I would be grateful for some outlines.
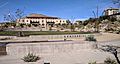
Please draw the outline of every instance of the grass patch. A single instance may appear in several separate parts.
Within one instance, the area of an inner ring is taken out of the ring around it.
[[[58,35],[71,34],[92,34],[94,32],[63,32],[49,31],[22,31],[24,34],[25,35]],[[0,35],[7,36],[17,36],[19,34],[17,33],[21,31],[18,31],[0,31]]]

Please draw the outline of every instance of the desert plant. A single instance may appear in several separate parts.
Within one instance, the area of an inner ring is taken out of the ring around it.
[[[85,40],[88,41],[97,41],[95,37],[94,39],[94,35],[90,35],[86,37]]]
[[[26,62],[35,62],[40,59],[40,57],[33,54],[33,53],[29,53],[21,59]]]
[[[89,64],[98,64],[95,62],[97,61],[88,63]]]
[[[105,59],[104,64],[116,64],[118,63],[114,60],[110,58],[106,58],[106,61]]]
[[[120,47],[116,46],[114,46],[106,45],[101,47],[104,47],[100,49],[106,52],[109,52],[115,56],[113,57],[115,57],[118,64],[120,64],[120,61],[118,57],[118,50],[116,50]]]
[[[17,36],[20,37],[21,37],[25,36],[23,32],[21,31],[19,32],[18,32]]]

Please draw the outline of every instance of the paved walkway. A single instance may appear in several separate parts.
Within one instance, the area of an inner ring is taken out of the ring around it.
[[[104,61],[102,60],[105,60],[105,58],[110,57],[114,58],[111,54],[103,52],[96,50],[81,50],[78,52],[76,52],[72,51],[74,52],[62,53],[48,54],[47,55],[41,54],[40,55],[42,62],[49,62],[52,64],[88,64],[86,63],[91,62],[96,61],[100,63]],[[9,56],[4,56],[0,57],[0,64],[29,64],[31,63],[26,63],[21,60],[22,57],[15,57],[11,56],[7,55]],[[34,64],[40,64],[41,62],[39,61]]]
[[[52,64],[88,64],[86,63],[97,61],[98,63],[102,63],[107,57],[112,57],[110,58],[115,59],[113,55],[109,53],[94,49],[83,49],[76,51],[77,50],[73,50],[68,52],[61,52],[57,53],[59,52],[55,53],[43,54],[40,53],[39,55],[41,58],[41,60],[35,63],[26,63],[21,60],[21,58],[24,58],[20,56],[8,56],[10,55],[5,56],[1,56],[0,59],[0,64],[40,64],[44,62],[50,62]],[[120,44],[119,43],[120,41],[116,41],[112,42],[112,41],[108,43],[99,43],[101,44],[105,45],[103,44],[109,44],[118,45],[119,47]],[[75,42],[77,41],[73,41],[71,42]],[[64,43],[63,41],[62,43]]]
[[[42,62],[50,62],[52,64],[88,64],[86,63],[96,61],[101,63],[102,62],[108,57],[112,57],[110,58],[114,59],[114,56],[112,54],[98,50],[92,49],[82,49],[84,50],[80,49],[82,50],[76,51],[75,50],[68,52],[62,52],[56,53],[42,54],[38,53],[42,59],[39,61],[35,63],[26,63],[21,60],[21,58],[24,58],[20,56],[9,56],[11,55],[4,56],[0,56],[0,64],[42,64]],[[110,45],[115,45],[120,46],[120,35],[113,34],[109,34],[105,33],[101,36],[95,36],[100,43],[99,44],[105,45],[109,44]],[[81,40],[76,39],[78,40],[72,41],[74,43],[78,42],[76,43],[78,43],[84,40],[84,38],[79,39]],[[37,39],[39,39],[38,37]]]

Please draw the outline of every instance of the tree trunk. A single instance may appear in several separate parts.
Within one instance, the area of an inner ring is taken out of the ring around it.
[[[117,55],[117,53],[114,53],[114,55],[118,63],[119,64],[120,64],[120,61]]]

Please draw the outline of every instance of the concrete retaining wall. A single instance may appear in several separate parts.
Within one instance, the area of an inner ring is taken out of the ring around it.
[[[69,42],[71,43],[67,42],[61,43],[60,42],[58,43],[54,42],[56,43],[53,42],[53,43],[48,42],[50,43],[20,43],[16,44],[18,43],[12,44],[8,44],[6,48],[7,48],[7,53],[8,55],[17,56],[23,56],[29,53],[33,53],[38,55],[43,54],[49,54],[60,53],[64,53],[64,52],[68,53],[74,51],[79,51],[84,49],[85,50],[91,49],[91,47],[92,49],[91,44],[85,43],[73,43]]]

